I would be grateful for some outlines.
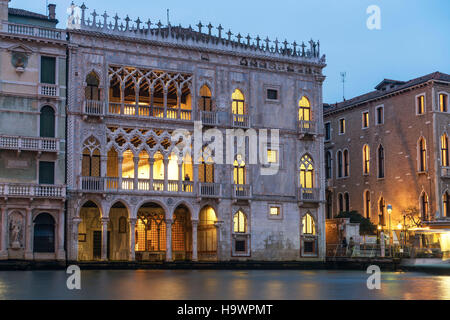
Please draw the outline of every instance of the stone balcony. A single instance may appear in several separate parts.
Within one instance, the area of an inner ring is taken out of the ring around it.
[[[31,184],[9,183],[0,183],[0,196],[7,198],[9,197],[24,198],[40,198],[63,199],[66,197],[66,187],[62,185],[47,185]]]
[[[213,198],[211,199],[217,198],[221,198],[222,196],[222,184],[218,183],[198,183],[198,196],[202,198]]]
[[[450,167],[441,167],[441,177],[444,178],[450,178]]]
[[[39,84],[38,87],[38,94],[40,97],[51,98],[58,98],[59,96],[59,86],[54,84]]]
[[[192,115],[192,111],[188,110],[171,108],[165,108],[163,107],[146,105],[133,103],[122,103],[110,102],[107,110],[106,114],[112,116],[121,116],[138,118],[149,119],[165,119],[174,120],[189,121],[193,121]]]
[[[88,100],[86,99],[83,104],[83,110],[82,108],[83,115],[88,116],[96,116],[103,117],[105,114],[105,105],[104,101],[92,100]]]
[[[0,135],[0,149],[8,150],[23,151],[32,151],[41,153],[44,152],[59,152],[59,140],[54,138],[30,137],[12,136]]]
[[[236,184],[232,185],[232,195],[234,199],[241,200],[249,200],[252,196],[252,186],[250,185],[234,185]]]
[[[298,201],[302,203],[319,203],[320,201],[320,188],[298,188]]]
[[[217,112],[213,111],[200,111],[200,119],[202,123],[203,126],[215,126],[219,125],[218,117]]]
[[[9,34],[16,35],[47,39],[54,40],[62,41],[66,41],[67,37],[65,31],[56,29],[41,27],[37,26],[17,24],[9,22],[3,22],[2,31]]]
[[[246,114],[246,115],[231,114],[231,126],[234,128],[239,128],[246,129],[250,128],[251,123],[250,118],[250,116]]]
[[[315,121],[311,121],[299,120],[298,123],[298,132],[300,139],[304,138],[305,137],[309,137],[314,136],[318,134],[317,128],[317,124]]]

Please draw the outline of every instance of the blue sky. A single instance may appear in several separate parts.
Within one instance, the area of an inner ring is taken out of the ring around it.
[[[144,0],[121,1],[115,0],[85,0],[87,7],[101,13],[106,10],[111,17],[117,12],[122,18],[128,14],[134,21],[138,16],[143,20],[161,21],[166,23],[166,10],[170,9],[171,24],[196,25],[200,19],[204,25],[210,23],[216,26],[220,24],[234,33],[273,38],[277,37],[282,41],[306,41],[312,38],[321,42],[321,52],[326,54],[328,67],[323,71],[327,78],[324,85],[324,102],[333,103],[342,100],[342,84],[340,80],[340,72],[345,71],[347,75],[345,94],[347,99],[370,91],[384,78],[407,80],[436,71],[450,73],[450,0],[307,0],[249,1],[237,0],[217,1],[195,0],[168,0],[164,1]],[[366,26],[366,21],[369,16],[365,11],[369,5],[378,5],[381,10],[381,30],[369,30]],[[46,0],[12,0],[9,6],[45,13]],[[66,10],[72,0],[48,0],[57,5],[57,14],[60,21],[59,27],[65,27],[67,18]],[[81,5],[82,1],[75,1],[76,5]]]

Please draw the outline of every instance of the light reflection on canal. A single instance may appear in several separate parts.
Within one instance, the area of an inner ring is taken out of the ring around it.
[[[381,290],[368,290],[366,284],[368,276],[364,271],[242,271],[168,271],[141,270],[137,271],[82,271],[82,291],[69,291],[66,286],[67,274],[63,271],[22,271],[0,272],[0,299],[112,299],[205,300],[213,299],[234,300],[254,299],[259,300],[343,299],[441,299],[450,300],[450,277],[415,273],[386,272],[382,274]]]

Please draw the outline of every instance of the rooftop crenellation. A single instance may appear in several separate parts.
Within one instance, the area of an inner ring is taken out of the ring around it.
[[[226,33],[224,27],[220,24],[216,27],[210,23],[206,24],[198,22],[193,29],[192,24],[188,27],[165,25],[159,21],[155,23],[149,19],[145,22],[138,17],[135,21],[128,16],[122,19],[116,14],[112,17],[108,15],[106,11],[101,15],[94,10],[90,13],[84,2],[79,8],[80,14],[76,15],[76,7],[72,1],[72,11],[68,21],[68,28],[88,31],[99,32],[106,34],[136,38],[213,49],[224,50],[242,53],[302,60],[323,64],[325,63],[325,55],[320,56],[320,42],[318,41],[296,42],[281,41],[277,38],[271,41],[268,36],[264,39],[258,35],[254,38],[248,34],[234,33],[229,29]]]

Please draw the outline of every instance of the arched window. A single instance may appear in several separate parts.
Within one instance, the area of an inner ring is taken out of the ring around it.
[[[212,158],[210,157],[207,158],[205,162],[204,157],[201,157],[199,160],[198,171],[199,175],[198,176],[199,182],[208,183],[214,183],[215,181],[214,163]],[[239,181],[240,178],[242,178],[241,175],[244,176],[246,175],[240,170],[239,162],[235,161],[236,178],[235,181]],[[243,180],[245,181],[245,177]],[[245,162],[244,165],[245,167]]]
[[[429,220],[428,219],[428,195],[424,192],[423,192],[420,199],[421,215],[423,221]]]
[[[55,223],[54,219],[50,214],[46,213],[41,213],[35,218],[34,223],[34,232],[33,251],[37,253],[51,253],[55,252]]]
[[[303,235],[316,235],[316,232],[314,219],[311,214],[307,213],[303,218],[302,221],[303,231]]]
[[[441,166],[444,167],[448,167],[450,166],[449,161],[449,155],[448,138],[447,134],[443,134],[441,137]]]
[[[97,100],[95,101],[101,100],[101,98],[99,86],[100,82],[98,77],[95,72],[92,72],[87,75],[86,79],[85,98],[88,100]]]
[[[314,167],[312,159],[307,155],[306,155],[302,157],[300,165],[300,187],[306,189],[310,189],[314,188]]]
[[[332,155],[330,151],[327,151],[326,156],[326,179],[331,179],[332,177]]]
[[[345,203],[345,211],[348,212],[350,211],[350,203],[349,194],[347,191],[344,195]]]
[[[426,171],[427,166],[426,157],[427,153],[426,146],[426,142],[424,138],[422,138],[424,137],[420,138],[418,143],[419,159],[419,172],[423,172]]]
[[[343,154],[344,162],[344,176],[347,177],[350,175],[350,163],[349,154],[348,150],[344,150]]]
[[[440,112],[448,112],[448,96],[449,95],[441,93],[443,94],[439,94],[439,106]]]
[[[93,136],[85,141],[84,146],[82,157],[82,177],[101,177],[101,172],[100,146],[99,142]]]
[[[232,113],[236,115],[244,115],[246,111],[245,108],[245,98],[241,91],[238,89],[236,89],[232,95]]]
[[[370,173],[370,148],[368,145],[364,145],[363,150],[363,172],[366,176],[367,175]]]
[[[245,214],[240,210],[234,214],[233,223],[234,228],[233,229],[234,233],[246,233],[247,231],[247,218]]]
[[[338,178],[342,178],[343,176],[343,160],[342,151],[338,151],[337,154],[338,163],[337,164],[337,168]]]
[[[338,195],[338,199],[339,213],[345,212],[344,211],[344,198],[342,193],[339,193]]]
[[[382,196],[379,201],[379,224],[383,226],[385,225],[385,207],[386,207],[384,198]]]
[[[450,195],[448,191],[446,191],[443,196],[443,216],[449,218],[450,218]]]
[[[45,137],[54,138],[55,136],[55,112],[53,108],[49,106],[45,106],[41,108],[40,117],[40,137]]]
[[[201,111],[205,111],[209,112],[212,111],[212,95],[210,90],[208,86],[204,84],[200,90],[199,109]]]
[[[246,183],[246,173],[245,162],[243,159],[241,155],[237,155],[235,160],[234,163],[234,175],[233,173],[234,180],[234,184],[237,185],[245,185]]]
[[[367,219],[370,219],[371,215],[371,206],[370,191],[368,190],[367,189],[364,193],[364,209],[365,215]]]
[[[299,104],[299,121],[311,121],[311,108],[309,100],[304,96],[300,99]]]
[[[380,145],[378,149],[378,178],[384,178],[385,174],[384,157],[385,159],[384,150],[384,149],[382,145]]]
[[[333,196],[332,192],[328,191],[326,193],[326,213],[327,219],[332,219],[333,217]]]

